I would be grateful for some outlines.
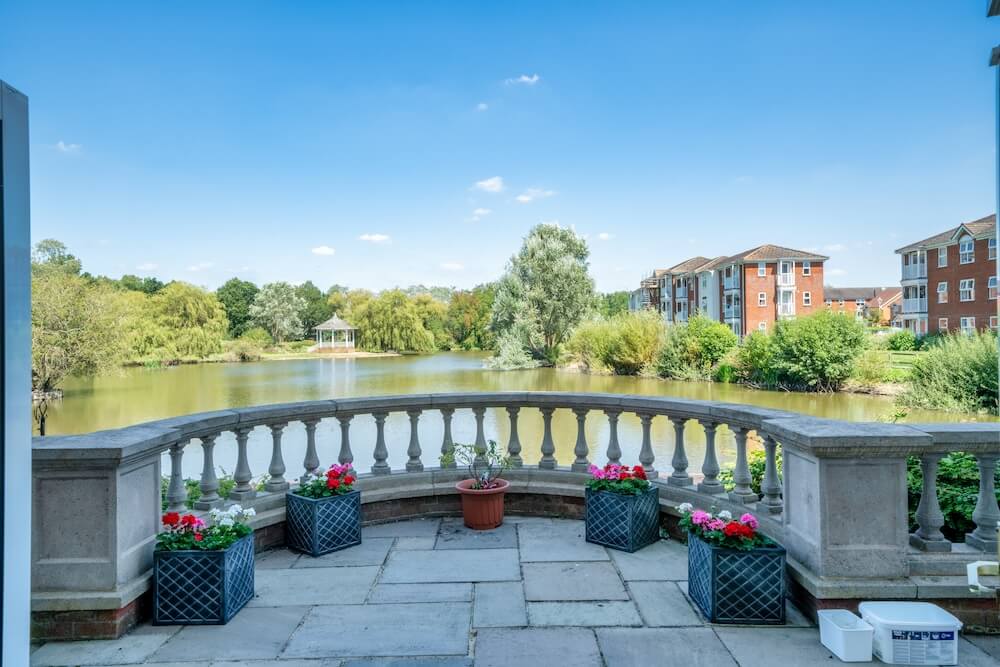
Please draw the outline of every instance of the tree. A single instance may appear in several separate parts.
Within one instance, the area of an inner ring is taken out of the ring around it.
[[[448,306],[446,326],[451,336],[461,348],[486,350],[495,348],[495,337],[490,325],[495,289],[495,284],[479,285],[472,290],[459,290],[454,292]]]
[[[434,349],[434,337],[424,326],[419,312],[415,304],[400,290],[390,290],[351,311],[351,323],[359,328],[361,347],[371,351],[430,351]]]
[[[229,325],[223,305],[214,294],[188,283],[173,281],[149,299],[150,311],[155,323],[165,331],[168,338],[166,349],[168,358],[203,358],[222,351],[222,341],[226,334]]]
[[[153,294],[162,289],[166,284],[154,277],[147,277],[143,278],[130,274],[125,274],[118,280],[118,285],[125,290],[141,292],[148,294]]]
[[[59,391],[65,379],[71,375],[92,375],[107,372],[117,367],[123,356],[125,343],[121,325],[124,312],[113,289],[103,286],[91,286],[81,277],[65,271],[44,271],[32,278],[32,388],[36,401],[36,413],[40,434],[45,435],[45,413],[48,399]]]
[[[329,303],[327,297],[310,281],[306,281],[295,288],[298,295],[303,301],[305,305],[299,314],[305,334],[310,334],[317,325],[329,319],[333,312],[333,308]]]
[[[455,341],[448,330],[446,325],[448,306],[441,301],[437,300],[429,293],[420,293],[411,299],[420,317],[424,328],[432,335],[434,348],[441,350],[450,350],[454,345]]]
[[[829,311],[821,311],[815,314],[791,320],[778,321],[774,334],[774,362],[779,381],[790,387],[807,388],[811,390],[836,391],[850,375],[856,358],[865,347],[865,327],[854,317]]]
[[[332,312],[336,314],[352,324],[357,324],[353,318],[355,314],[375,297],[370,291],[361,289],[348,290],[336,285],[328,291],[328,302]]]
[[[79,275],[82,267],[80,260],[70,253],[64,243],[52,238],[39,241],[34,247],[32,254],[32,264],[36,267],[43,269],[54,269],[72,275]]]
[[[300,315],[306,303],[287,282],[275,282],[263,286],[255,297],[250,307],[250,316],[255,323],[268,331],[276,343],[280,343],[289,338],[301,335],[302,331],[302,324]]]
[[[588,272],[588,249],[585,241],[572,230],[553,224],[540,224],[533,228],[526,237],[519,253],[511,258],[505,274],[498,283],[492,314],[492,326],[499,337],[516,336],[518,342],[535,357],[554,363],[558,356],[560,347],[580,321],[595,308],[594,283]]]
[[[613,318],[617,315],[628,312],[629,308],[629,292],[625,291],[616,291],[599,295],[598,307],[600,314],[607,319]]]
[[[229,323],[228,334],[234,338],[238,338],[254,325],[250,313],[250,308],[259,290],[254,283],[233,277],[216,290],[216,296],[224,307]]]

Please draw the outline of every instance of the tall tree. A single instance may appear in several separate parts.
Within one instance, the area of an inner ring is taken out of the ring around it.
[[[351,323],[356,325],[354,318],[356,313],[374,298],[372,292],[362,289],[348,290],[339,286],[334,286],[328,292],[328,301],[331,311]]]
[[[560,347],[574,328],[595,306],[594,283],[588,272],[589,251],[585,241],[572,230],[553,224],[540,224],[533,228],[525,238],[520,251],[512,257],[504,275],[498,283],[492,314],[492,324],[499,337],[511,337],[533,356],[554,364],[558,356]]]
[[[599,310],[602,316],[606,318],[611,318],[617,315],[628,312],[629,306],[629,292],[625,291],[617,291],[615,292],[605,293],[600,295],[598,305]]]
[[[430,351],[434,349],[434,337],[424,326],[419,311],[413,302],[400,290],[389,290],[351,311],[351,323],[358,327],[361,346],[369,351]]]
[[[118,281],[118,285],[122,288],[131,291],[142,292],[148,294],[153,294],[166,287],[163,282],[154,277],[147,277],[141,278],[131,274],[124,274]]]
[[[495,345],[495,337],[490,326],[495,287],[494,283],[478,286],[471,290],[461,290],[455,291],[448,305],[447,322],[448,331],[459,346],[464,349],[478,349],[482,350],[493,349]]]
[[[65,244],[52,238],[39,241],[34,247],[32,253],[32,263],[34,267],[44,269],[55,269],[73,275],[79,275],[82,267],[80,260],[69,252]]]
[[[411,299],[420,317],[424,328],[432,335],[434,348],[441,350],[451,350],[455,342],[447,328],[446,323],[448,308],[444,302],[436,299],[428,292],[418,294]]]
[[[213,293],[184,282],[173,281],[150,298],[151,313],[155,322],[169,333],[169,348],[173,358],[203,358],[222,351],[222,341],[228,328],[228,322],[223,305]]]
[[[249,310],[259,290],[254,283],[233,277],[216,290],[216,296],[224,307],[229,323],[229,335],[234,338],[238,338],[254,325]]]
[[[325,294],[315,285],[310,281],[306,281],[295,288],[296,292],[302,299],[305,304],[300,314],[304,334],[309,335],[317,325],[327,320],[331,316],[333,309],[329,303]]]
[[[258,293],[250,307],[250,316],[255,323],[268,331],[276,343],[280,343],[288,339],[302,334],[302,323],[300,316],[305,304],[304,300],[297,294],[295,288],[286,282],[275,282],[263,286]]]

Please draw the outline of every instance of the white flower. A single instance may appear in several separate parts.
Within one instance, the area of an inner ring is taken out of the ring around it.
[[[718,513],[718,518],[727,521],[732,521],[733,515],[728,510],[723,510]]]
[[[248,519],[253,517],[256,516],[256,512],[254,508],[249,508],[245,510],[243,510],[243,516]]]
[[[233,517],[226,515],[217,521],[217,525],[224,527],[230,527],[234,525],[235,521]]]
[[[693,511],[693,504],[684,502],[686,503],[682,503],[678,506],[678,510],[682,513],[685,514],[689,513]]]

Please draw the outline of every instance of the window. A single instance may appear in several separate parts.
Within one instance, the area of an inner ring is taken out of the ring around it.
[[[988,282],[988,299],[993,300],[997,299],[997,276],[994,275],[989,277]]]
[[[828,298],[826,299],[825,300],[825,304],[828,308],[831,307],[832,307],[832,299]]]
[[[762,277],[766,276],[766,263],[762,262],[758,262],[757,269],[757,273],[758,277]]]
[[[941,247],[937,249],[937,266],[940,268],[947,266],[947,247]]]
[[[866,302],[864,298],[856,298],[855,303],[856,309],[863,309],[865,306]]]
[[[836,304],[842,308],[844,307],[844,300],[842,299],[836,303]]]
[[[767,328],[767,323],[765,322],[760,322],[758,326],[758,330],[762,332],[766,332]]]
[[[811,292],[807,291],[803,291],[802,296],[803,306],[811,306]]]
[[[960,301],[974,301],[974,287],[975,279],[964,279],[960,281]]]
[[[945,334],[948,330],[948,318],[938,318],[938,331]]]
[[[766,294],[765,292],[759,292],[758,295],[758,306],[762,306],[762,307],[767,305]]]
[[[997,258],[997,238],[993,237],[988,240],[988,259],[992,260]]]
[[[970,236],[966,235],[961,238],[959,245],[960,259],[960,264],[966,264],[974,262],[975,258],[974,253],[974,239]]]
[[[970,334],[974,332],[976,327],[975,322],[975,317],[961,317],[960,320],[960,329],[963,334]]]
[[[998,329],[998,317],[996,316],[990,316],[990,328],[996,330]]]
[[[802,276],[811,276],[811,262],[808,260],[804,260],[802,263]]]
[[[947,282],[939,282],[937,286],[937,303],[948,303],[948,289]]]

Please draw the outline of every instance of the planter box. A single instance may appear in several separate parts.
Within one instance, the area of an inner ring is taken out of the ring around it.
[[[315,557],[361,543],[361,532],[360,491],[353,491],[347,494],[316,499],[304,497],[291,492],[286,493],[286,541],[289,548]]]
[[[181,551],[154,551],[154,624],[226,624],[254,595],[254,537],[252,533],[237,541],[224,550],[212,551],[187,550]]]
[[[605,491],[593,491],[587,487],[585,494],[586,506],[585,514],[586,526],[586,541],[628,552],[634,552],[654,542],[659,539],[659,488],[652,486],[642,495],[626,495]]]
[[[711,623],[726,624],[785,624],[786,581],[785,576],[785,550],[782,546],[762,547],[747,551],[723,548],[709,544],[693,534],[689,534],[688,547],[688,593]]]

